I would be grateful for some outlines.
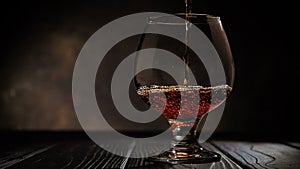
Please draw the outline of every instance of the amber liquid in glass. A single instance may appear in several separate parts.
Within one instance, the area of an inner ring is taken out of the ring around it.
[[[171,125],[175,124],[177,126],[193,126],[195,117],[200,118],[208,112],[219,106],[225,100],[232,89],[229,85],[221,85],[213,87],[191,86],[183,86],[179,85],[169,86],[159,86],[153,85],[151,86],[143,86],[138,89],[137,92],[147,104],[152,106],[157,112],[162,112],[163,116],[167,119]],[[176,119],[180,113],[181,116],[180,121]]]

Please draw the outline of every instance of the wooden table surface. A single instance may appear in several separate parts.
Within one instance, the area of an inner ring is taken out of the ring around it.
[[[201,164],[195,164],[173,165],[149,162],[147,159],[134,159],[117,156],[110,153],[102,149],[95,144],[83,133],[70,134],[66,133],[49,133],[45,134],[39,133],[4,133],[1,138],[0,155],[0,169],[20,169],[24,168],[49,169],[56,169],[60,168],[67,169],[72,169],[76,168],[80,169],[107,168],[128,168],[165,169],[172,168],[176,169],[195,168],[279,168],[300,168],[300,142],[271,141],[257,140],[252,141],[231,139],[213,139],[201,145],[205,148],[219,153],[222,157],[220,162]]]

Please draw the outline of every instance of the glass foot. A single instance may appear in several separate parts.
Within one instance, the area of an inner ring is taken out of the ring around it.
[[[197,164],[201,163],[205,163],[216,162],[220,161],[221,157],[221,155],[217,153],[206,150],[201,147],[200,147],[196,149],[193,149],[193,152],[189,151],[191,150],[175,150],[174,148],[170,150],[156,156],[150,157],[148,159],[149,161],[156,162],[161,162],[173,164],[193,163]]]

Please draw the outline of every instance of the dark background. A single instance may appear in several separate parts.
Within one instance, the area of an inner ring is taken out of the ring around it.
[[[5,4],[1,4],[0,11],[1,26],[0,98],[0,130],[77,130],[81,129],[76,117],[72,103],[71,87],[72,73],[75,62],[81,48],[91,35],[102,26],[111,21],[125,15],[140,12],[152,11],[157,12],[175,13],[184,11],[184,0],[154,0],[142,1],[138,0],[60,1],[55,2],[49,1],[11,1]],[[216,133],[233,133],[261,135],[266,135],[288,139],[299,138],[298,123],[298,101],[299,92],[298,88],[300,75],[298,58],[299,56],[297,38],[299,34],[297,26],[298,19],[294,9],[296,5],[289,2],[278,2],[272,1],[263,3],[257,0],[247,1],[235,1],[193,0],[193,10],[197,13],[206,13],[220,16],[231,46],[233,55],[235,60],[236,76],[233,93],[227,102],[225,111]]]

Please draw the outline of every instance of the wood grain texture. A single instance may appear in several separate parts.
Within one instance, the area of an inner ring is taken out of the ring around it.
[[[286,144],[295,148],[300,149],[300,143],[298,142],[283,142]]]
[[[7,168],[21,162],[26,160],[50,149],[55,146],[53,145],[48,145],[50,146],[42,147],[29,147],[18,150],[6,152],[2,152],[2,153],[7,155],[3,156],[2,154],[2,157],[0,159],[0,168],[3,169]]]
[[[224,152],[231,157],[240,163],[243,167],[250,168],[256,168],[277,169],[285,168],[283,169],[291,168],[295,169],[300,167],[300,153],[299,149],[286,145],[278,143],[262,142],[248,142],[226,141],[214,141],[213,144]]]
[[[92,142],[88,140],[77,140],[71,141],[62,142],[54,146],[50,147],[45,147],[41,149],[36,150],[23,153],[24,155],[20,154],[21,150],[19,152],[15,152],[10,156],[17,156],[14,158],[5,158],[8,160],[0,162],[0,166],[7,168],[14,169],[29,169],[33,168],[54,169],[60,168],[65,169],[83,169],[106,168],[117,168],[121,169],[125,168],[144,169],[151,169],[153,168],[158,169],[165,169],[170,168],[174,169],[199,168],[210,168],[214,169],[227,168],[242,168],[238,166],[238,165],[215,148],[215,147],[208,143],[202,144],[206,149],[214,151],[219,153],[223,156],[220,162],[203,164],[195,164],[173,165],[159,163],[155,163],[150,162],[145,159],[140,159],[121,157],[110,153],[104,150],[96,145]],[[128,151],[128,156],[130,156],[130,151]],[[15,155],[19,154],[19,156]]]
[[[189,168],[193,169],[202,168],[220,169],[233,168],[296,168],[300,168],[299,158],[300,156],[299,143],[295,142],[274,142],[240,141],[223,141],[223,140],[207,142],[202,145],[205,149],[219,153],[222,157],[220,162],[201,164],[191,164],[173,165],[162,163],[155,163],[151,162],[146,159],[141,159],[129,158],[134,149],[142,154],[149,150],[149,145],[154,152],[156,148],[148,144],[144,146],[138,146],[134,143],[130,144],[125,144],[124,151],[124,157],[118,156],[108,152],[99,147],[84,134],[80,133],[45,133],[47,134],[39,133],[25,134],[9,134],[2,138],[0,146],[0,168],[9,169],[30,169],[34,168],[39,169],[92,169],[96,168],[123,169],[127,168],[138,169],[184,169]],[[113,140],[107,143],[114,149],[120,151],[119,144],[121,140]]]
[[[134,168],[141,169],[199,169],[197,168],[206,169],[227,169],[225,168],[232,169],[237,169],[241,168],[241,167],[225,155],[209,143],[205,143],[201,145],[205,148],[205,149],[219,153],[222,157],[220,162],[211,163],[201,164],[184,164],[176,165],[153,163],[149,163],[149,164],[145,166],[136,167]]]

